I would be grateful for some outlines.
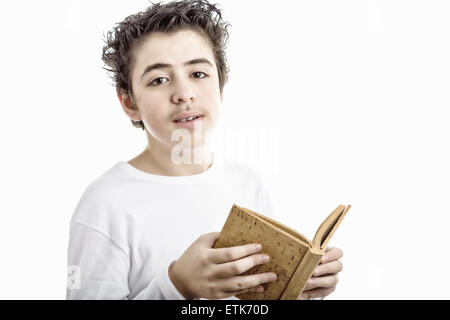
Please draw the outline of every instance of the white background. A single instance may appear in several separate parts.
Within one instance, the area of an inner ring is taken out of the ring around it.
[[[450,170],[449,136],[450,76],[450,3],[446,1],[360,1],[227,1],[220,1],[225,20],[231,23],[228,59],[231,69],[230,80],[226,88],[219,131],[227,139],[219,143],[228,155],[260,172],[269,190],[279,220],[311,238],[322,221],[339,203],[353,205],[331,242],[345,251],[338,289],[327,299],[448,299],[450,259],[448,254]],[[0,5],[1,59],[1,94],[0,239],[0,299],[65,299],[67,249],[69,220],[82,193],[89,183],[119,160],[127,161],[143,150],[147,141],[142,131],[133,127],[122,110],[100,59],[103,34],[128,15],[146,9],[148,1],[43,1],[2,1]],[[233,132],[240,132],[240,138],[233,137]]]

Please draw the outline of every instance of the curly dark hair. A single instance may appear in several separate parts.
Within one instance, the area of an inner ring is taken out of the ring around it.
[[[154,3],[144,11],[126,17],[123,21],[116,24],[114,28],[107,33],[102,55],[102,60],[108,68],[104,68],[109,74],[114,83],[116,89],[126,93],[132,97],[132,88],[130,74],[134,64],[133,49],[143,41],[146,36],[153,32],[161,32],[170,33],[185,29],[191,29],[198,32],[206,38],[211,44],[218,70],[219,86],[221,94],[228,79],[229,68],[226,59],[225,51],[229,35],[227,29],[230,24],[222,20],[222,13],[216,4],[211,4],[205,0],[182,0],[180,1],[172,1],[164,4],[160,2]],[[142,121],[131,120],[133,125],[144,130],[144,125]]]

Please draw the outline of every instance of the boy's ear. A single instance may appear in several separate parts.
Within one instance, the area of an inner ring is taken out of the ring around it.
[[[124,111],[128,116],[131,120],[140,121],[141,121],[141,117],[138,110],[133,101],[133,98],[127,93],[122,89],[118,88],[116,89],[117,95]]]

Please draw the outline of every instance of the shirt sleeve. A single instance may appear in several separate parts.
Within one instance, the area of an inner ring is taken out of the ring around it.
[[[173,261],[165,266],[162,270],[143,290],[133,297],[130,297],[130,291],[128,283],[128,276],[130,269],[130,260],[128,254],[107,235],[85,224],[76,222],[71,224],[68,252],[68,273],[66,295],[66,300],[121,300],[134,299],[157,300],[178,300],[185,299],[183,295],[175,288],[168,275],[168,268]]]
[[[175,286],[170,279],[168,273],[169,268],[175,261],[175,260],[167,264],[155,279],[143,290],[133,299],[140,300],[152,300],[156,299],[161,300],[186,300],[184,296],[177,290]]]

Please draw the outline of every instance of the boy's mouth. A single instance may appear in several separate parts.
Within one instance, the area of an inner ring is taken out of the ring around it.
[[[191,117],[183,118],[173,121],[177,123],[184,122],[188,122],[193,121],[199,118],[204,117],[202,116],[193,116]]]
[[[182,122],[191,121],[195,120],[195,118],[203,117],[203,114],[201,114],[198,112],[194,112],[190,111],[192,112],[182,112],[175,116],[173,121],[176,122]]]
[[[186,113],[178,116],[177,115],[176,119],[172,121],[177,125],[178,128],[187,128],[185,129],[193,128],[196,123],[204,121],[203,120],[204,115],[197,113]]]

